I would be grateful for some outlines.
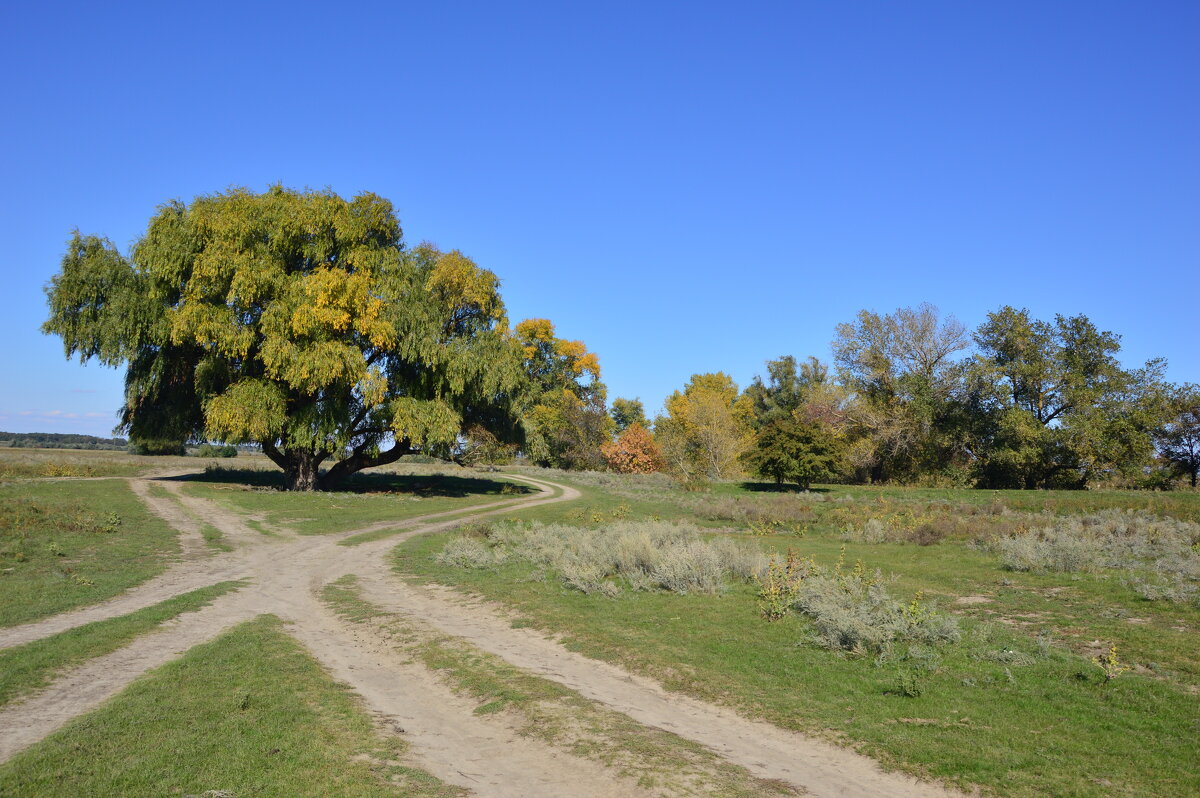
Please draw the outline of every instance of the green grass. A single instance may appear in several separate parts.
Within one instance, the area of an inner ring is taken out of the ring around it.
[[[120,451],[57,449],[33,449],[0,447],[0,480],[81,477],[136,476],[163,469],[202,469],[208,464],[221,461],[210,458],[175,456],[139,456]],[[241,454],[236,461],[239,467],[275,468],[264,456]]]
[[[187,481],[184,489],[192,495],[228,503],[240,511],[264,519],[272,526],[288,528],[305,535],[338,533],[384,521],[401,521],[416,516],[468,508],[474,505],[510,497],[515,499],[534,491],[505,480],[468,475],[424,474],[364,474],[348,482],[348,490],[340,492],[293,493],[276,489],[277,475],[266,472],[222,470],[210,471],[206,477]]]
[[[0,767],[0,794],[28,796],[165,796],[226,790],[237,796],[336,796],[349,798],[389,796],[420,798],[462,795],[423,772],[395,762],[404,753],[401,740],[381,737],[348,689],[337,684],[284,631],[279,620],[264,615],[148,674],[93,712],[78,719]]]
[[[781,552],[790,546],[830,566],[845,545],[848,564],[857,559],[897,576],[888,591],[905,601],[918,590],[961,616],[965,640],[934,653],[896,649],[890,658],[857,657],[824,649],[812,642],[807,621],[794,615],[772,624],[757,618],[755,585],[741,584],[719,598],[626,592],[615,600],[568,591],[557,579],[538,581],[529,565],[514,562],[492,570],[461,570],[432,561],[450,534],[418,537],[396,549],[397,570],[420,579],[460,586],[518,609],[532,626],[567,634],[570,647],[660,679],[670,688],[729,705],[782,726],[853,742],[881,760],[917,773],[985,786],[1005,795],[1186,795],[1200,792],[1193,742],[1200,730],[1199,610],[1140,599],[1115,576],[1011,573],[1001,570],[996,556],[955,541],[924,547],[911,544],[843,544],[836,521],[816,516],[806,535],[740,536]],[[633,518],[663,498],[610,491],[584,484],[585,525],[596,525],[590,514],[619,512]],[[1089,656],[1115,643],[1121,659],[1140,668],[1107,684]],[[518,512],[513,516],[580,522],[578,502]],[[892,489],[878,505],[934,500]],[[964,503],[981,492],[943,492],[939,500]],[[686,495],[662,518],[689,517]],[[957,596],[980,596],[991,600],[969,605],[951,604]],[[1091,511],[1092,507],[1072,496],[1072,510]],[[1040,646],[1035,637],[1048,631],[1055,643]],[[734,486],[728,495],[746,497],[749,492]]]
[[[15,625],[107,599],[162,572],[179,549],[176,532],[142,505],[123,480],[111,480],[9,483],[0,485],[0,626]]]
[[[668,794],[718,796],[722,798],[761,798],[796,794],[788,787],[751,776],[744,768],[730,764],[702,746],[665,731],[641,725],[624,714],[606,708],[553,681],[534,676],[467,643],[413,625],[362,600],[357,591],[355,576],[344,577],[324,587],[321,598],[345,619],[361,624],[370,624],[395,645],[438,674],[453,690],[477,700],[476,715],[506,712],[520,724],[519,732],[581,757],[592,759],[632,777],[643,787],[666,786]]]
[[[0,651],[0,705],[48,685],[57,674],[70,667],[114,651],[138,636],[183,613],[200,609],[216,598],[241,586],[240,582],[228,581],[186,593],[126,615],[80,626],[50,637]]]

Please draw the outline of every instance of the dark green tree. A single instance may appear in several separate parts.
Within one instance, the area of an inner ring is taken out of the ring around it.
[[[792,355],[787,355],[766,362],[768,378],[765,384],[761,376],[756,376],[744,393],[751,403],[754,415],[754,424],[756,429],[773,419],[788,416],[800,409],[813,388],[824,385],[829,381],[829,368],[814,356],[800,363]]]
[[[645,414],[643,403],[638,399],[627,399],[619,397],[612,401],[609,411],[615,425],[615,433],[617,437],[633,424],[637,424],[645,429],[649,429],[650,423]]]
[[[757,475],[774,480],[777,484],[794,483],[807,490],[813,482],[831,479],[838,473],[843,453],[839,440],[829,429],[820,424],[808,422],[794,416],[782,416],[769,421],[757,432],[752,446],[745,456],[746,463]]]
[[[1180,386],[1172,386],[1167,394],[1167,421],[1155,430],[1154,439],[1160,455],[1189,479],[1191,487],[1196,489],[1200,465],[1200,387],[1191,383]]]
[[[328,488],[359,469],[391,463],[407,453],[451,454],[465,429],[478,424],[506,438],[520,437],[515,401],[524,386],[521,348],[509,334],[497,278],[456,251],[442,252],[429,245],[407,248],[390,202],[367,192],[347,201],[329,191],[294,191],[276,186],[261,195],[242,189],[163,205],[127,258],[105,239],[74,234],[58,274],[47,288],[50,315],[42,330],[62,336],[67,355],[115,366],[127,363],[126,398],[120,425],[132,442],[213,440],[231,443],[256,442],[283,471],[289,489]]]
[[[1120,337],[1112,332],[1098,330],[1086,316],[1056,316],[1054,323],[1032,319],[1026,310],[1004,307],[990,315],[974,336],[981,355],[975,365],[978,377],[996,385],[990,413],[992,428],[978,454],[981,485],[1017,488],[1082,487],[1099,474],[1133,470],[1147,462],[1152,452],[1151,434],[1160,417],[1163,361],[1155,360],[1136,370],[1124,370],[1115,356],[1120,349]]]

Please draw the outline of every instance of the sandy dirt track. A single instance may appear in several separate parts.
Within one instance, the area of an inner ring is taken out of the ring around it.
[[[956,794],[901,774],[887,773],[867,757],[663,689],[658,683],[568,651],[555,640],[529,629],[514,629],[502,610],[449,590],[408,585],[391,572],[385,553],[403,539],[520,508],[579,498],[575,489],[538,479],[506,475],[537,488],[538,494],[323,536],[263,535],[247,526],[244,517],[215,502],[183,494],[179,483],[161,479],[171,497],[149,489],[155,479],[129,479],[132,489],[155,512],[180,532],[185,557],[165,574],[102,604],[0,631],[0,648],[17,645],[97,620],[122,615],[199,587],[230,579],[245,579],[245,586],[198,611],[184,614],[119,650],[64,673],[48,689],[0,710],[0,761],[4,761],[115,694],[134,679],[237,623],[270,612],[289,622],[288,629],[335,678],[352,686],[385,729],[402,730],[418,765],[447,782],[466,787],[476,795],[503,798],[550,796],[637,796],[651,794],[599,764],[520,736],[500,717],[474,715],[474,703],[453,693],[422,666],[400,655],[368,630],[337,618],[316,596],[324,585],[347,574],[357,575],[364,598],[388,611],[420,621],[442,633],[467,642],[537,676],[555,681],[640,723],[698,742],[755,776],[782,781],[805,793],[820,796],[923,796]],[[209,555],[199,531],[203,524],[213,524],[236,549]],[[349,547],[336,544],[347,536],[391,528],[405,530],[386,538]]]

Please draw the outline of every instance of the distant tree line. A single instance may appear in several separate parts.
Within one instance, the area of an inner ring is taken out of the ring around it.
[[[974,332],[927,304],[884,315],[862,310],[854,321],[838,325],[832,345],[833,363],[785,356],[767,363],[767,376],[756,378],[743,392],[723,373],[694,375],[685,387],[667,399],[664,413],[654,421],[654,437],[667,468],[685,482],[729,478],[745,468],[766,479],[802,485],[821,480],[996,488],[1083,488],[1100,482],[1125,487],[1168,488],[1180,479],[1195,487],[1200,466],[1200,386],[1165,382],[1165,361],[1157,358],[1130,370],[1119,364],[1120,335],[1097,329],[1085,315],[1037,321],[1026,310],[1005,306],[993,312]]]
[[[125,450],[128,443],[124,438],[102,438],[94,436],[79,434],[39,433],[22,433],[0,432],[0,447],[25,448],[56,448],[102,450]]]
[[[782,356],[742,391],[724,372],[693,375],[651,423],[638,399],[608,399],[598,359],[582,342],[561,338],[550,321],[534,317],[511,326],[499,292],[499,278],[456,250],[406,243],[391,202],[367,192],[347,200],[329,191],[297,191],[274,185],[261,195],[241,188],[161,205],[134,246],[124,254],[106,238],[75,232],[47,292],[49,316],[41,329],[61,337],[66,356],[125,368],[125,399],[118,428],[138,454],[181,454],[188,440],[222,447],[254,445],[283,470],[287,487],[297,490],[336,488],[349,474],[407,457],[432,457],[466,463],[524,460],[546,466],[645,473],[663,469],[690,485],[750,473],[803,486],[817,480],[1020,488],[1083,487],[1097,482],[1164,488],[1182,477],[1195,484],[1199,459],[1197,386],[1167,384],[1161,359],[1127,370],[1118,362],[1119,336],[1096,328],[1085,315],[1036,320],[1025,310],[1001,307],[973,332],[927,305],[883,315],[867,310],[836,329],[831,362]]]

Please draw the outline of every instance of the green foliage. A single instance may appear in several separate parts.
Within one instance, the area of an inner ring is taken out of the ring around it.
[[[292,489],[333,485],[352,472],[416,453],[450,454],[464,429],[477,424],[504,438],[520,439],[515,399],[522,386],[521,350],[508,334],[496,277],[456,251],[445,253],[427,244],[407,249],[390,202],[368,193],[346,201],[332,192],[297,192],[277,186],[260,195],[241,189],[163,205],[127,259],[107,240],[75,233],[59,273],[47,288],[51,315],[42,329],[62,337],[67,355],[111,365],[128,364],[122,425],[136,446],[159,448],[159,441],[217,440],[229,443],[256,442],[285,473]],[[319,468],[326,460],[336,461],[322,477]]]
[[[554,325],[546,319],[528,319],[515,326],[515,337],[524,354],[524,371],[531,386],[524,410],[526,429],[526,456],[540,465],[560,468],[598,470],[605,466],[599,447],[611,439],[614,423],[605,410],[606,388],[600,380],[600,369],[597,356],[587,350],[583,342],[556,338]]]
[[[1167,399],[1166,422],[1154,431],[1155,443],[1162,457],[1189,479],[1192,488],[1196,488],[1200,469],[1200,387],[1191,383],[1171,388]]]
[[[992,386],[992,399],[983,409],[986,432],[979,448],[981,484],[987,487],[1022,488],[1081,487],[1100,473],[1115,470],[1135,470],[1148,462],[1153,451],[1151,434],[1161,419],[1162,361],[1150,361],[1141,369],[1124,371],[1117,360],[1120,336],[1097,329],[1086,316],[1056,316],[1054,324],[1030,318],[1027,311],[1006,306],[991,314],[974,335],[981,354],[974,367],[978,379]]]
[[[645,414],[643,403],[638,399],[627,399],[619,397],[613,400],[609,411],[615,425],[615,433],[619,435],[632,425],[637,424],[647,429],[651,426]]]
[[[807,490],[812,482],[830,480],[838,471],[844,453],[840,441],[830,430],[819,424],[804,421],[794,416],[784,416],[770,420],[761,428],[745,458],[757,475],[774,480],[778,485],[789,481]]]
[[[13,433],[0,431],[0,447],[27,448],[50,448],[96,450],[125,450],[128,443],[125,439],[117,438],[106,439],[88,435],[76,434],[41,433]]]
[[[655,441],[661,449],[667,468],[682,482],[693,486],[708,480],[724,479],[739,474],[739,459],[752,441],[752,407],[749,399],[739,395],[738,387],[728,375],[717,372],[693,375],[683,390],[674,392],[665,402],[666,414],[655,421]]]
[[[765,385],[760,377],[756,376],[743,394],[751,402],[756,428],[774,419],[788,417],[802,410],[814,390],[829,383],[829,368],[815,357],[810,357],[803,363],[798,364],[794,356],[786,355],[776,360],[767,361],[768,381]]]
[[[128,446],[128,451],[132,454],[144,456],[181,456],[185,454],[185,446],[183,442],[175,439],[161,439],[137,437],[132,437]]]

